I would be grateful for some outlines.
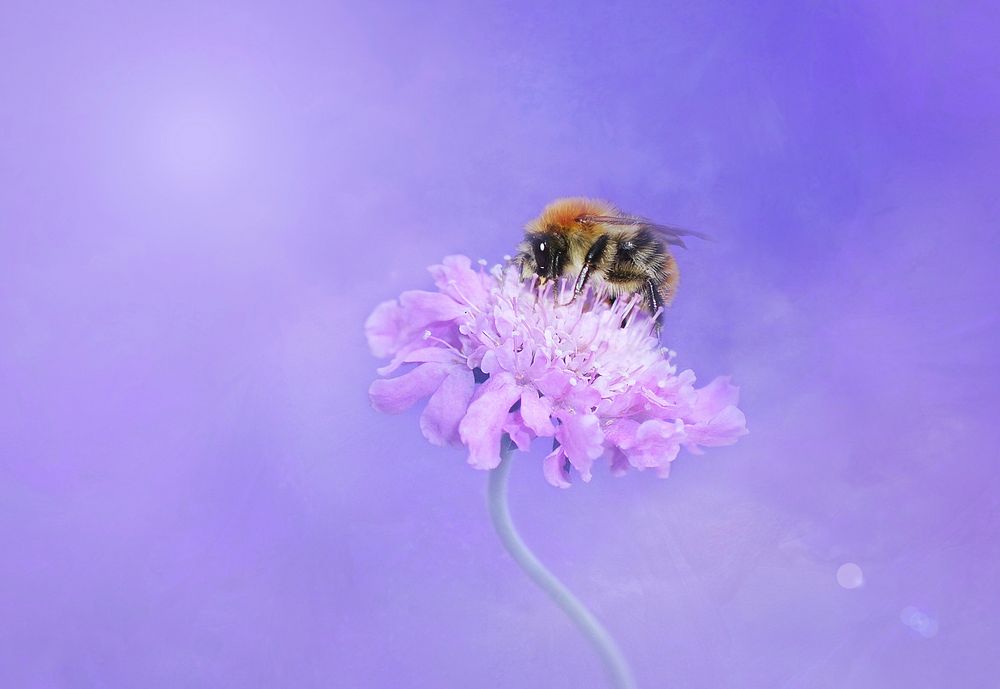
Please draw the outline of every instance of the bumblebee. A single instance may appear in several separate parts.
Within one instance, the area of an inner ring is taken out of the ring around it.
[[[656,318],[657,326],[662,324],[663,308],[673,300],[679,281],[679,269],[669,246],[685,247],[683,236],[703,236],[697,233],[659,224],[622,212],[606,201],[583,198],[563,198],[550,203],[537,218],[528,223],[514,261],[520,268],[522,280],[536,275],[543,281],[566,277],[574,279],[573,294],[577,296],[591,283],[605,290],[610,300],[639,294],[643,308]]]

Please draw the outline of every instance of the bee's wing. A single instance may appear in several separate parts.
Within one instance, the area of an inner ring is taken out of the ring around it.
[[[667,244],[686,248],[686,244],[682,238],[690,236],[705,240],[710,239],[706,234],[674,226],[659,224],[638,216],[585,215],[579,219],[583,221],[621,226],[639,226],[653,231],[659,234]]]

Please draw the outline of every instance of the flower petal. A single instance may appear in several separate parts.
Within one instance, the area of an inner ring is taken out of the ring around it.
[[[374,408],[379,411],[392,414],[401,413],[421,399],[430,395],[437,389],[447,374],[448,366],[437,363],[427,363],[419,366],[403,375],[388,379],[379,379],[373,382],[369,389],[369,397]]]
[[[377,369],[378,373],[383,376],[387,376],[405,363],[411,363],[421,361],[419,352],[431,349],[450,351],[444,346],[446,342],[453,347],[458,344],[456,337],[456,328],[449,322],[429,324],[421,332],[400,333],[400,342],[395,345],[396,349],[395,354],[389,363]],[[448,358],[443,354],[432,355],[428,360],[443,360]],[[449,359],[453,360],[458,356],[454,351]],[[424,336],[428,332],[433,339]]]
[[[630,419],[616,419],[604,425],[604,433],[606,441],[611,445],[626,450],[634,444],[636,434],[640,425],[637,421]]]
[[[591,477],[591,468],[594,460],[603,454],[603,434],[598,417],[592,413],[583,414],[559,413],[561,423],[556,432],[556,437],[560,443],[561,448],[571,463],[581,474],[584,481],[589,481]]]
[[[514,350],[514,343],[509,339],[502,342],[495,350],[496,360],[500,368],[512,372],[516,372],[516,365],[517,363]]]
[[[690,417],[694,421],[706,421],[716,416],[726,408],[737,404],[739,399],[739,388],[732,384],[730,376],[719,376],[707,385],[695,391],[696,395]]]
[[[489,350],[484,353],[480,362],[479,366],[484,373],[491,374],[496,371],[501,370],[497,360],[497,356],[494,350]]]
[[[555,368],[548,371],[536,378],[535,383],[539,390],[543,395],[557,399],[561,398],[570,388],[570,380],[572,376],[561,370]]]
[[[564,398],[564,402],[568,405],[582,413],[587,413],[596,409],[601,404],[601,396],[599,392],[578,378],[574,377],[570,379],[570,387]]]
[[[399,303],[406,312],[406,319],[411,327],[436,322],[453,320],[465,315],[467,307],[457,302],[446,294],[417,290],[402,292],[399,298]]]
[[[566,468],[566,458],[561,447],[553,450],[543,461],[543,474],[548,482],[552,485],[559,488],[569,488],[571,484],[568,479],[569,477]]]
[[[460,439],[470,448],[469,463],[479,469],[493,469],[499,464],[501,433],[511,407],[520,396],[520,389],[516,384],[512,375],[501,371],[491,375],[488,381],[481,386],[478,396],[469,406],[468,411],[459,426]]]
[[[651,419],[640,424],[629,447],[623,448],[631,464],[638,468],[651,468],[666,469],[671,461],[676,458],[680,448],[680,444],[684,437],[683,425],[679,422],[672,423],[658,419]]]
[[[438,445],[458,444],[460,440],[458,432],[459,423],[465,414],[475,389],[474,373],[463,365],[451,366],[447,375],[431,397],[420,418],[420,428],[425,438],[433,444]]]
[[[405,336],[408,331],[406,327],[404,315],[402,309],[396,300],[381,302],[365,321],[364,328],[369,347],[373,355],[380,358],[392,356],[399,348],[405,340]]]
[[[403,358],[403,363],[425,363],[429,362],[448,363],[457,363],[460,359],[458,355],[455,351],[442,346],[432,346],[430,347],[424,347],[407,352]],[[464,358],[460,361],[464,364]]]
[[[428,270],[431,274],[437,288],[463,303],[467,300],[472,303],[482,303],[488,293],[483,281],[483,276],[479,271],[472,268],[470,259],[462,255],[451,255],[444,258],[441,264],[430,266]]]
[[[696,454],[700,453],[699,446],[721,446],[730,445],[736,442],[738,438],[748,433],[745,415],[741,410],[734,406],[728,406],[723,409],[711,419],[705,422],[687,426],[685,444],[688,449]]]
[[[552,437],[555,433],[555,428],[551,420],[551,404],[547,398],[539,397],[536,391],[530,388],[525,388],[521,394],[521,405],[520,412],[526,426],[532,430],[538,437]]]
[[[516,446],[518,450],[525,452],[529,451],[532,440],[535,436],[525,424],[520,411],[509,413],[508,419],[503,426],[503,432],[509,436]]]
[[[620,449],[612,447],[610,457],[611,473],[615,476],[623,476],[627,471],[629,464],[627,457]]]

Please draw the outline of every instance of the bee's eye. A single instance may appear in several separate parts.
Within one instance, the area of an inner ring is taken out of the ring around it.
[[[541,276],[546,276],[549,271],[550,259],[549,261],[550,249],[548,243],[544,240],[540,239],[536,239],[533,244],[533,250],[536,266],[536,272]]]

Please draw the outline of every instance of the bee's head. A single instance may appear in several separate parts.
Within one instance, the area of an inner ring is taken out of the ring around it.
[[[542,278],[553,279],[562,275],[570,245],[574,241],[578,242],[594,233],[593,225],[581,219],[590,216],[606,216],[616,212],[613,206],[607,202],[582,198],[561,198],[547,205],[540,215],[526,225],[525,241],[522,247],[525,277],[533,273]]]
[[[559,277],[565,264],[568,244],[566,238],[560,232],[547,229],[540,232],[528,232],[525,236],[525,249],[524,253],[527,258],[526,265],[528,275],[532,273],[543,279],[553,279]]]

